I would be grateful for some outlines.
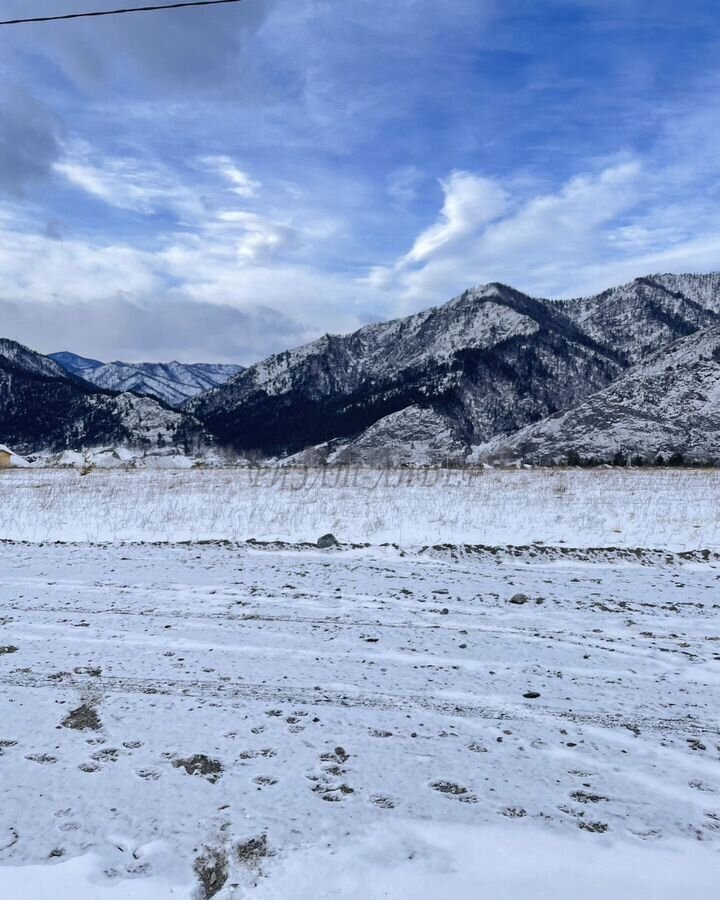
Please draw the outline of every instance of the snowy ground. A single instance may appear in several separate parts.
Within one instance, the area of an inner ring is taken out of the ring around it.
[[[549,513],[555,482],[533,485],[527,473],[504,473],[524,480],[528,516],[518,521],[519,543],[547,540],[526,550],[381,545],[346,513],[347,537],[372,546],[331,548],[227,543],[53,543],[79,538],[68,516],[73,502],[104,537],[128,520],[117,484],[139,497],[158,494],[158,483],[25,471],[0,480],[5,536],[13,526],[5,510],[28,510],[32,491],[48,539],[41,543],[29,516],[15,519],[16,535],[35,542],[0,544],[0,896],[5,900],[188,900],[201,897],[295,900],[401,898],[523,900],[716,898],[720,862],[720,562],[715,554],[717,527],[704,496],[716,485],[713,473],[637,473],[661,481],[573,481],[574,473],[562,473],[571,518],[581,508],[581,494],[607,497],[602,528],[621,512],[620,492],[637,491],[667,513],[677,539],[650,534],[644,545],[663,552],[632,551],[589,519],[571,546],[617,546],[614,551],[567,552],[549,546],[574,537],[560,507]],[[335,527],[302,492],[278,493],[273,515],[284,505],[298,540]],[[213,485],[182,480],[168,536],[186,539],[187,512]],[[436,527],[418,520],[433,498],[396,496],[409,533]],[[641,503],[625,499],[626,536],[651,526]],[[398,514],[388,487],[384,538]],[[491,544],[478,520],[470,540]],[[216,529],[198,513],[197,533]],[[449,520],[452,504],[446,499],[438,513]],[[685,503],[670,503],[683,489]],[[527,603],[509,603],[520,592]]]
[[[347,542],[396,543],[405,546],[441,543],[481,543],[489,545],[523,545],[536,542],[573,547],[639,547],[680,550],[720,548],[720,470],[487,470],[483,472],[430,470],[327,469],[197,469],[185,471],[137,471],[95,470],[83,478],[76,470],[0,470],[0,539],[37,541],[58,540],[100,541],[261,540],[312,541],[329,530]]]

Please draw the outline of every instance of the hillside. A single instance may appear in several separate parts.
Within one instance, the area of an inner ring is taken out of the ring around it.
[[[720,464],[720,326],[715,326],[677,341],[634,368],[607,388],[592,395],[573,409],[477,449],[476,458],[492,461],[524,460],[528,462],[591,461],[609,462],[635,459],[652,462],[657,459]]]
[[[628,284],[607,290],[594,297],[557,302],[556,306],[587,334],[602,344],[618,348],[629,364],[633,364],[677,339],[720,322],[720,273],[705,275],[656,275],[636,279]]]

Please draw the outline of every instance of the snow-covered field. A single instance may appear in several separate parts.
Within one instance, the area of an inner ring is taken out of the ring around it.
[[[455,472],[433,484],[330,485],[253,482],[248,472],[78,473],[30,471],[0,475],[0,723],[0,897],[4,900],[188,900],[207,897],[288,900],[415,898],[419,900],[562,900],[716,898],[720,859],[720,572],[716,472],[487,472],[470,480]],[[239,542],[249,538],[312,541],[327,530],[346,543],[323,550],[309,546]]]
[[[256,540],[314,541],[324,532],[333,532],[342,542],[398,543],[403,546],[443,543],[481,543],[489,545],[524,545],[536,542],[571,547],[639,547],[680,550],[720,548],[720,470],[492,470],[478,471],[446,470],[289,469],[197,469],[173,471],[95,470],[83,478],[76,470],[33,469],[0,471],[0,539],[36,541],[109,541]]]

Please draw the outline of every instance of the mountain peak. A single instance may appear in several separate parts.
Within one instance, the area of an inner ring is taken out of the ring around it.
[[[105,364],[98,360],[81,356],[70,351],[62,351],[48,354],[48,358],[53,360],[66,370],[78,374],[82,371],[99,368]]]
[[[477,285],[466,290],[458,297],[454,300],[467,299],[478,301],[491,300],[498,297],[504,298],[513,293],[518,293],[508,286],[500,282],[488,282],[488,283]]]

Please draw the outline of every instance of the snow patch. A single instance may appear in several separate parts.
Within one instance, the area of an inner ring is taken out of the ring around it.
[[[383,827],[329,855],[325,848],[316,848],[288,857],[252,895],[258,900],[409,900],[480,900],[578,900],[605,900],[609,897],[637,900],[675,900],[686,895],[698,900],[716,900],[718,852],[686,844],[658,848],[588,836],[561,837],[534,827],[478,827],[429,823],[393,823],[392,827]]]
[[[103,861],[92,853],[52,865],[0,866],[0,896],[9,900],[88,900],[193,900],[196,896],[193,885],[175,886],[162,877],[138,878],[113,882],[108,880],[103,871]]]

